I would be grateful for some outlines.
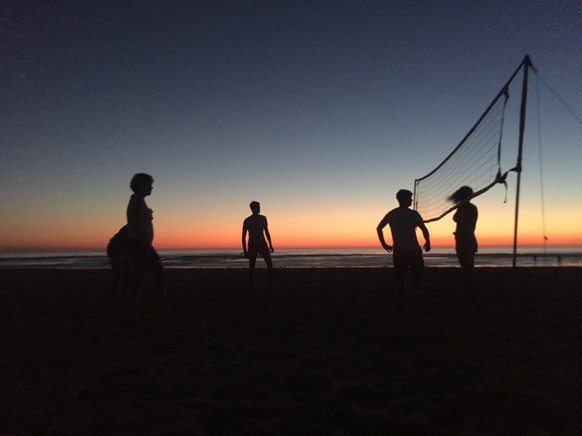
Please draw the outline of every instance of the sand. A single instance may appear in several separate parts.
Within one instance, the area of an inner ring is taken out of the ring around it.
[[[110,310],[109,270],[0,270],[1,359],[0,376],[0,434],[202,434],[206,435],[411,434],[575,434],[582,429],[582,301],[581,268],[479,269],[476,294],[472,296],[458,285],[459,271],[446,268],[426,269],[424,285],[416,304],[397,302],[389,268],[354,269],[277,269],[274,276],[275,289],[266,289],[264,269],[257,272],[257,288],[251,292],[246,287],[247,270],[168,270],[168,315],[165,323],[136,322],[131,314]]]

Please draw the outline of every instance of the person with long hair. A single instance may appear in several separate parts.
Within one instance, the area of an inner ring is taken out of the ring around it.
[[[470,202],[473,196],[473,189],[468,186],[462,186],[449,196],[448,200],[458,206],[452,220],[456,223],[456,228],[454,233],[455,239],[455,248],[457,257],[466,281],[469,286],[474,284],[474,276],[475,254],[478,250],[478,245],[475,233],[476,225],[478,217],[478,210],[476,206]]]

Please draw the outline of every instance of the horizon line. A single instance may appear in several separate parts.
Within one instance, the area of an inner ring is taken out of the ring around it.
[[[106,245],[98,247],[0,247],[0,253],[39,252],[60,252],[83,251],[106,251]],[[331,246],[322,245],[320,246],[285,246],[275,247],[275,253],[277,250],[328,249],[336,249],[340,250],[345,249],[372,249],[376,248],[383,250],[381,246],[377,245],[361,245]],[[242,247],[232,246],[222,246],[220,247],[155,247],[158,251],[213,250],[231,250],[235,251],[242,250]],[[518,252],[520,247],[537,247],[541,248],[564,247],[582,247],[582,244],[576,243],[536,244],[534,243],[524,244],[518,246]],[[513,244],[479,244],[483,248],[513,248]],[[441,248],[454,249],[454,244],[439,244],[437,245],[432,245],[432,249],[439,249]]]

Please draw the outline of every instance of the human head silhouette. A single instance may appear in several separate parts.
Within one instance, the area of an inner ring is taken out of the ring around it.
[[[260,211],[260,203],[256,201],[252,201],[250,204],[250,208],[253,213],[254,214],[258,214]]]
[[[469,201],[472,198],[473,194],[473,190],[471,187],[467,186],[462,186],[453,193],[448,198],[449,201],[455,204],[465,201]]]
[[[403,189],[402,189],[397,192],[396,197],[400,206],[407,207],[409,207],[412,203],[412,195],[413,195],[411,191]]]
[[[154,181],[153,177],[148,174],[142,173],[136,173],[132,178],[130,183],[130,187],[133,192],[137,194],[143,195],[147,195],[151,194],[152,186]]]

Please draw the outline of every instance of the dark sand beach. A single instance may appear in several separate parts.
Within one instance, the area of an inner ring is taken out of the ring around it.
[[[458,286],[459,270],[444,268],[426,269],[424,286],[416,304],[399,305],[393,291],[391,270],[383,268],[353,269],[276,269],[273,290],[264,286],[264,270],[257,271],[258,288],[251,292],[246,287],[246,269],[168,270],[168,316],[163,324],[136,322],[130,314],[111,310],[108,270],[0,270],[1,359],[0,372],[0,434],[199,434],[203,435],[416,434],[579,434],[582,427],[582,268],[477,269],[479,287],[471,297]]]

